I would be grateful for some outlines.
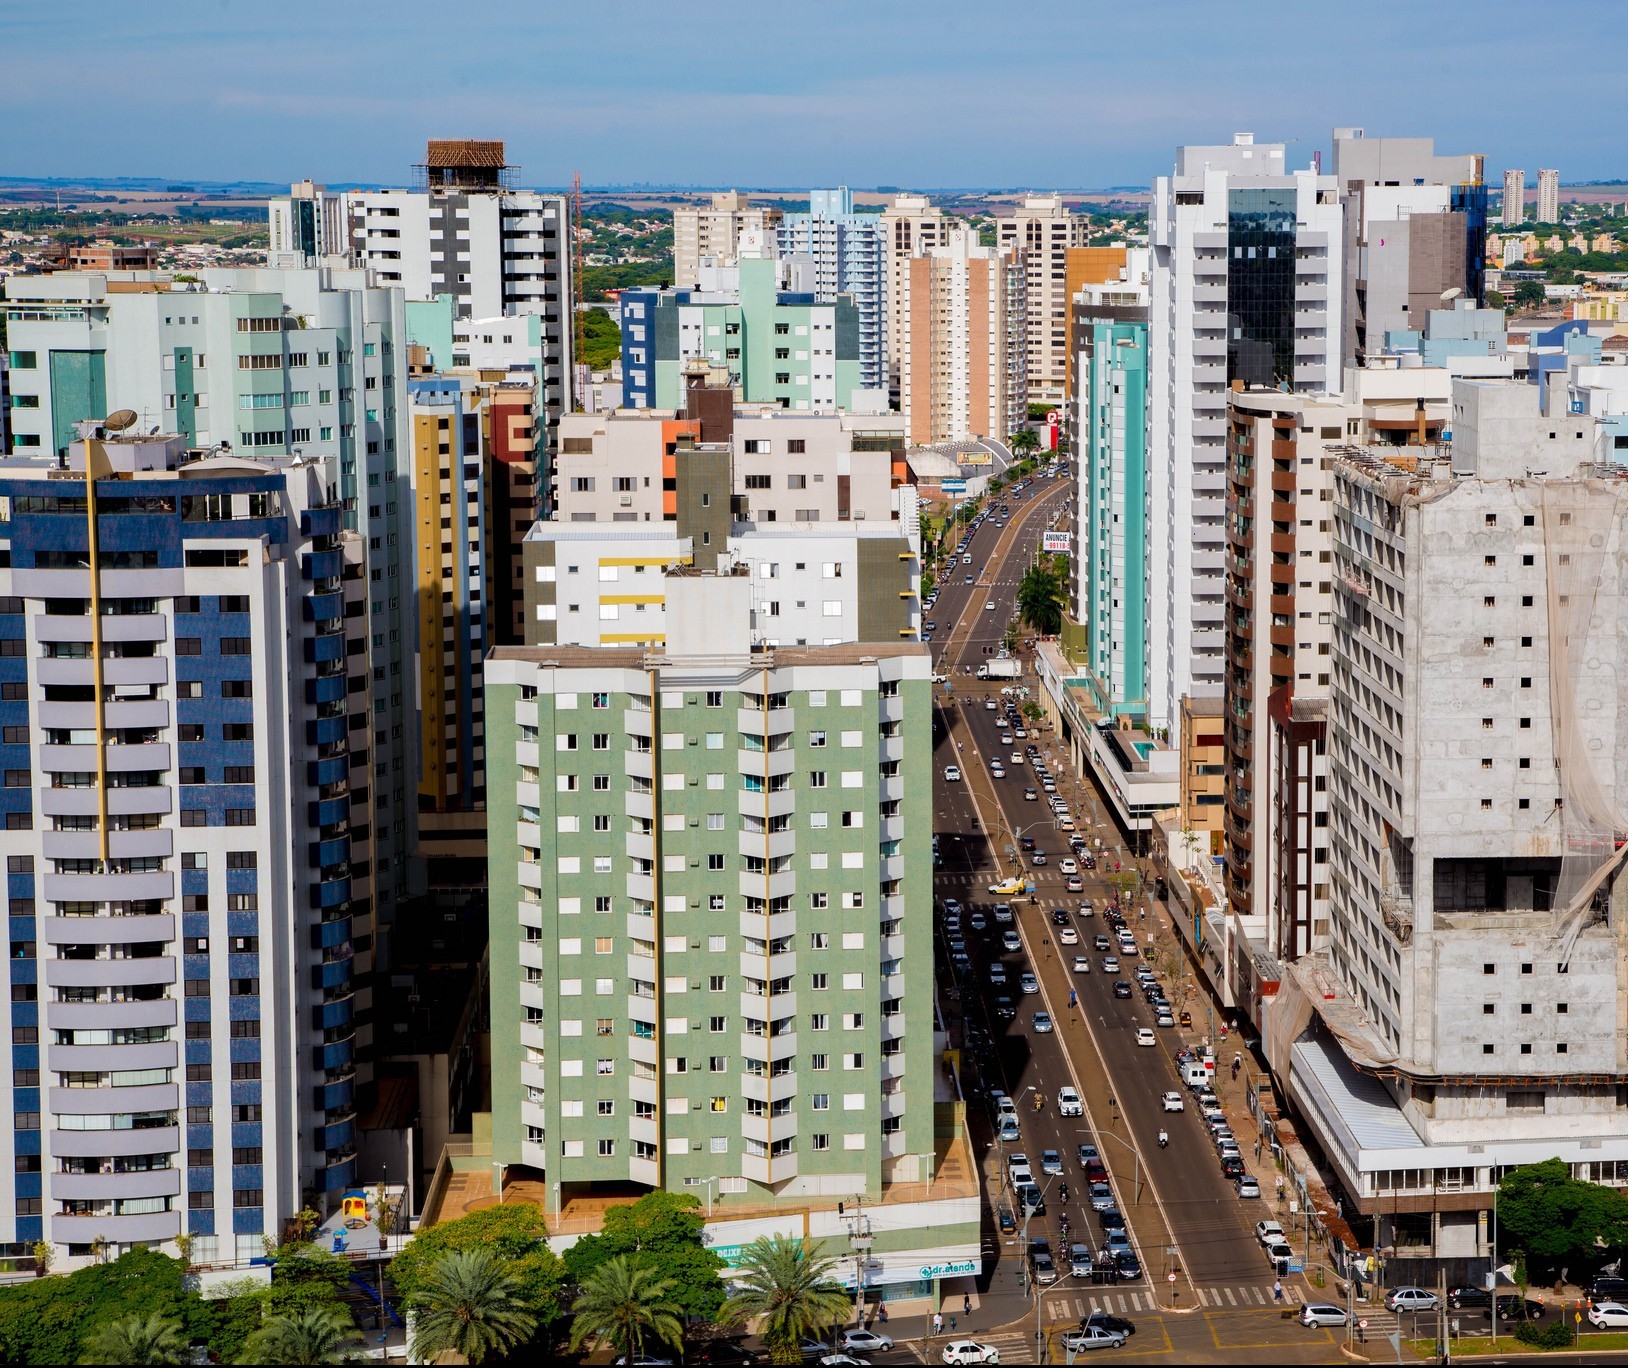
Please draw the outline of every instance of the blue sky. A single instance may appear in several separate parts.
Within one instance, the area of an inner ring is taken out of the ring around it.
[[[1370,135],[1433,135],[1441,152],[1485,151],[1489,168],[1559,166],[1564,181],[1628,175],[1628,89],[1620,59],[1622,0],[1579,0],[1560,8],[1497,0],[1037,0],[1008,6],[983,0],[601,0],[594,2],[484,0],[0,0],[0,175],[124,175],[190,179],[404,183],[428,136],[504,137],[525,184],[563,184],[579,169],[587,184],[639,181],[717,185],[1095,186],[1144,183],[1169,168],[1176,144],[1227,141],[1235,128],[1291,143],[1290,164],[1304,165],[1336,124],[1365,126]]]

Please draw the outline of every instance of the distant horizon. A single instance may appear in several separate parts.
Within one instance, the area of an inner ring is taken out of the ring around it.
[[[98,191],[118,190],[205,195],[235,191],[240,197],[285,194],[298,177],[287,181],[252,179],[219,180],[182,176],[97,176],[0,174],[0,187]],[[1150,195],[1152,183],[1093,186],[1019,185],[871,186],[852,184],[844,186],[856,194],[879,196],[904,194],[1012,196],[1022,194],[1094,197]],[[742,182],[707,183],[608,182],[582,185],[584,194],[711,194],[735,191],[743,194],[807,197],[811,189],[835,188],[826,184],[753,185]],[[405,182],[336,180],[315,182],[327,189],[339,192],[411,189]],[[1628,196],[1628,176],[1614,178],[1560,182],[1560,190],[1594,191],[1621,190]],[[542,193],[567,193],[570,185],[515,184],[512,189]],[[1489,174],[1484,180],[1495,201],[1502,198],[1502,172],[1495,181]],[[1536,199],[1536,181],[1529,180],[1524,193],[1527,200]]]
[[[713,0],[703,19],[664,0],[624,0],[612,11],[497,0],[456,17],[431,0],[287,0],[274,10],[236,0],[148,0],[141,5],[13,0],[0,8],[6,79],[0,86],[0,174],[19,177],[50,165],[104,168],[96,178],[218,183],[405,185],[428,137],[500,137],[530,184],[562,187],[576,171],[607,191],[881,184],[905,187],[1146,186],[1170,170],[1177,146],[1228,143],[1237,129],[1287,146],[1289,169],[1305,168],[1337,127],[1362,126],[1370,136],[1432,137],[1440,154],[1482,154],[1491,186],[1510,168],[1558,167],[1568,187],[1601,181],[1623,163],[1619,61],[1613,44],[1578,37],[1614,32],[1621,4],[1576,0],[1563,23],[1539,24],[1517,0],[1368,0],[1364,6],[1288,6],[1281,0],[1154,0],[1141,8],[1097,0],[1037,0],[1023,12],[997,16],[973,0],[877,5],[870,0],[828,0],[814,21],[774,15],[750,0]],[[1563,73],[1564,118],[1535,116],[1538,74]]]

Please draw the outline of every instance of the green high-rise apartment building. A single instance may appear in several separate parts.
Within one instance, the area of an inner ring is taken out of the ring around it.
[[[701,1191],[725,1207],[835,1195],[879,1200],[890,1183],[925,1181],[933,1170],[935,1101],[932,941],[930,655],[920,644],[859,644],[752,652],[745,627],[752,582],[746,575],[668,575],[668,639],[662,651],[551,646],[497,648],[486,667],[491,887],[494,1160],[544,1171],[555,1204],[609,1184]]]

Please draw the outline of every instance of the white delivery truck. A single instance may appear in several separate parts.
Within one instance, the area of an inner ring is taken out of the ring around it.
[[[983,662],[977,669],[976,677],[981,680],[996,679],[1013,679],[1021,677],[1022,669],[1020,660],[1011,658],[999,658]]]

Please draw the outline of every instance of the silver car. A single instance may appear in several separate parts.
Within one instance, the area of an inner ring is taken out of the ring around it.
[[[1348,1323],[1347,1311],[1332,1303],[1308,1302],[1302,1306],[1298,1320],[1304,1326],[1322,1328],[1342,1328]]]

